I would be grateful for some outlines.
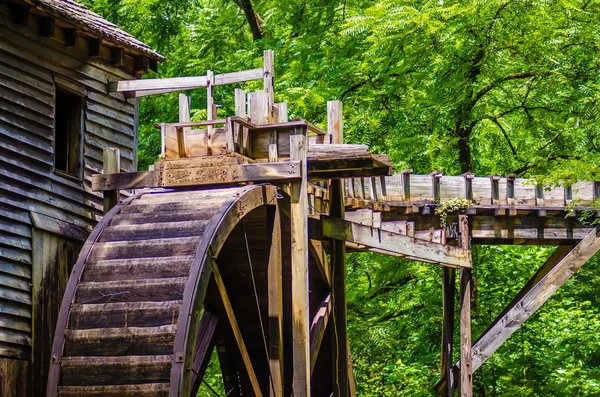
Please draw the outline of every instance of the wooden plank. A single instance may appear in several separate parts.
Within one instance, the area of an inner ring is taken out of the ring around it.
[[[159,172],[155,171],[145,171],[143,172],[132,172],[106,175],[102,174],[92,176],[92,190],[95,191],[134,189],[149,187],[156,187],[160,186]]]
[[[381,229],[370,227],[328,216],[322,214],[319,220],[310,220],[321,224],[322,237],[346,241],[414,258],[419,258],[425,261],[437,263],[452,267],[471,267],[471,256],[469,250],[443,244],[434,243]]]
[[[227,293],[225,287],[224,283],[217,265],[214,260],[210,260],[210,264],[214,279],[227,315],[230,325],[235,337],[246,371],[251,383],[255,396],[260,397],[263,395],[257,378],[248,352],[241,333],[237,320]]]
[[[89,234],[91,230],[72,224],[67,221],[32,211],[30,213],[33,226],[38,229],[43,230],[75,240],[84,242]]]
[[[293,378],[292,383],[295,396],[310,396],[310,371],[311,367],[310,350],[309,305],[309,280],[308,235],[307,218],[308,214],[307,191],[307,177],[304,173],[300,179],[291,183],[290,205],[291,225],[291,238],[292,242],[291,253],[292,283],[291,289],[292,297],[292,356]],[[291,160],[301,162],[301,169],[306,170],[306,161],[307,143],[305,134],[290,135],[290,154]]]
[[[121,168],[120,159],[120,150],[116,148],[103,148],[103,168],[104,174],[112,174],[119,173]],[[104,214],[106,214],[119,202],[120,196],[119,190],[115,189],[116,190],[108,190],[104,191]]]
[[[125,92],[138,91],[161,90],[183,91],[185,90],[201,88],[206,88],[207,84],[207,80],[206,76],[195,76],[191,77],[180,77],[170,78],[148,79],[125,80],[109,83],[108,88],[109,92]]]
[[[300,166],[297,161],[263,164],[247,164],[217,167],[189,167],[167,168],[161,173],[157,171],[151,171],[102,175],[93,175],[92,180],[92,190],[97,191],[151,187],[184,186],[224,184],[241,182],[260,181],[282,181],[300,178]],[[158,179],[162,175],[162,180]]]
[[[460,393],[461,397],[473,397],[473,392],[472,354],[471,347],[472,343],[471,328],[471,305],[472,283],[472,268],[461,268],[460,271],[460,360],[463,365],[461,366],[460,385]],[[470,244],[468,218],[466,215],[459,215],[458,219],[459,237],[459,247],[466,249],[470,249]]]
[[[206,76],[192,76],[188,77],[164,78],[157,79],[127,80],[109,83],[108,88],[110,92],[136,92],[136,96],[143,96],[154,95],[172,92],[182,91],[207,87],[207,80]],[[214,75],[214,85],[216,86],[232,84],[256,80],[261,80],[263,77],[263,68],[250,70]]]
[[[312,321],[310,329],[311,364],[311,374],[314,369],[318,357],[321,344],[330,316],[332,309],[332,301],[331,292],[325,296],[325,297],[318,308]]]
[[[282,247],[281,224],[279,209],[278,204],[274,207],[269,209],[270,224],[272,224],[272,231],[270,239],[270,245],[268,269],[268,305],[269,327],[269,364],[271,381],[269,382],[270,386],[270,397],[279,397],[283,396],[283,365],[284,361],[283,350],[283,284],[282,261]]]

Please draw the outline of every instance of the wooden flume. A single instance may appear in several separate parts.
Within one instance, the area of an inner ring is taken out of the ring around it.
[[[71,276],[57,325],[47,396],[189,396],[199,389],[212,352],[217,349],[226,395],[315,396],[352,396],[356,394],[346,331],[345,251],[370,251],[441,265],[444,276],[444,313],[441,380],[437,388],[439,394],[472,396],[472,374],[541,304],[600,248],[595,227],[580,223],[575,215],[598,200],[598,183],[544,189],[511,176],[478,178],[470,174],[447,178],[437,171],[429,175],[412,175],[411,169],[392,175],[388,156],[371,154],[365,145],[344,145],[341,101],[329,101],[327,131],[302,120],[288,121],[286,104],[273,102],[273,53],[265,52],[265,68],[221,75],[210,72],[205,77],[117,82],[111,88],[140,95],[195,88],[208,88],[209,121],[189,122],[189,99],[180,96],[180,123],[159,124],[163,144],[162,157],[148,172],[96,174],[92,187],[106,193],[107,215],[88,239]],[[473,346],[470,326],[471,244],[560,244],[560,248]],[[218,119],[212,95],[215,86],[263,78],[265,91],[251,93],[235,90],[235,115]],[[455,280],[455,268],[460,271],[460,362],[452,363]],[[447,214],[444,225],[436,211],[440,204],[460,198],[467,201],[459,215]],[[137,194],[118,204],[114,198],[119,189],[142,189]]]

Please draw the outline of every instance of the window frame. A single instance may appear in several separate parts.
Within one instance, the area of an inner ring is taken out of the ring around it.
[[[53,140],[53,148],[52,165],[55,174],[68,179],[79,182],[83,181],[84,169],[84,144],[85,122],[84,114],[86,106],[86,96],[79,92],[56,82],[54,85],[54,109]],[[78,165],[76,174],[74,174],[56,167],[56,154],[57,132],[57,104],[58,92],[74,97],[80,98],[79,115],[79,123],[77,145],[78,143],[77,157]]]

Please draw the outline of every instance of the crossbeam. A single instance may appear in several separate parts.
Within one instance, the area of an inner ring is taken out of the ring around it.
[[[109,92],[139,92],[142,96],[195,89],[204,88],[208,88],[208,81],[207,76],[191,76],[189,77],[161,78],[157,79],[148,79],[126,80],[109,83],[108,88]],[[262,68],[237,72],[214,75],[215,86],[225,85],[257,80],[262,80],[264,72]]]
[[[495,351],[563,285],[596,253],[600,250],[600,237],[599,232],[597,228],[590,231],[576,246],[559,246],[540,269],[492,324],[474,344],[472,350],[472,367],[473,373],[484,364]],[[460,361],[455,364],[453,374],[455,378],[460,370]],[[447,381],[443,378],[436,387],[439,391]]]
[[[469,250],[418,239],[379,228],[371,227],[325,215],[322,215],[318,218],[310,218],[312,238],[331,238],[357,244],[417,260],[422,260],[456,268],[471,267],[471,255]]]

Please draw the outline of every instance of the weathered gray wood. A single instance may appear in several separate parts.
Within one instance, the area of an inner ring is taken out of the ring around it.
[[[105,148],[103,151],[103,169],[105,174],[110,174],[119,173],[121,168],[120,157],[120,150],[116,148]],[[108,213],[115,205],[119,202],[120,196],[119,190],[106,190],[104,193],[104,214]]]
[[[183,186],[225,184],[237,182],[266,181],[281,181],[300,178],[300,168],[298,162],[290,161],[265,164],[259,163],[217,167],[195,167],[192,162],[189,167],[181,166],[166,169],[161,173],[157,171],[151,171],[103,175],[94,175],[92,179],[92,190],[97,191],[151,187]]]
[[[153,327],[176,324],[181,304],[180,300],[170,301],[154,302],[150,301],[138,302],[116,302],[102,303],[74,304],[69,317],[69,328],[74,330],[77,329],[94,329],[106,327],[118,328],[129,327]]]
[[[461,366],[460,385],[460,393],[461,397],[473,397],[473,392],[472,354],[471,347],[472,342],[471,331],[471,304],[472,282],[472,269],[463,267],[460,271],[460,360],[463,365]],[[459,215],[458,219],[459,225],[459,247],[466,249],[470,249],[470,244],[468,218],[466,215]]]
[[[92,303],[125,302],[154,301],[153,302],[181,300],[187,277],[181,277],[177,278],[152,279],[143,281],[139,280],[97,282],[87,282],[81,283],[78,287],[76,297],[76,302],[83,304]]]
[[[167,325],[157,327],[142,327],[108,328],[81,330],[66,330],[64,356],[120,356],[172,354],[176,325]]]
[[[242,336],[237,320],[227,293],[225,287],[224,283],[217,265],[214,260],[210,262],[213,275],[216,284],[231,327],[235,337],[246,371],[251,383],[255,396],[260,397],[263,395],[262,394],[258,380],[256,377],[252,363]]]
[[[455,269],[447,268],[442,268],[442,332],[441,355],[441,378],[451,379],[451,383],[446,383],[444,387],[437,390],[441,396],[450,397],[454,395],[454,378],[449,377],[452,373],[452,355],[453,351],[454,319],[455,283]],[[446,243],[445,235],[442,235],[442,244]]]
[[[591,231],[575,246],[559,246],[542,267],[526,285],[501,314],[496,318],[492,324],[475,343],[472,347],[472,367],[474,372],[481,367],[494,352],[538,309],[573,275],[600,249],[600,239],[596,228]],[[446,379],[453,379],[458,375],[461,365],[460,361],[455,364],[453,373],[450,377],[442,379],[435,388],[442,388],[446,386]]]
[[[172,355],[161,355],[157,356],[135,356],[113,357],[73,357],[63,358],[61,364],[62,386],[84,386],[90,383],[97,385],[107,385],[136,384],[142,376],[147,383],[166,382],[169,380],[172,359]]]
[[[319,219],[311,222],[321,222],[322,228],[322,237],[331,238],[351,242],[370,247],[377,248],[413,258],[420,258],[426,261],[438,263],[453,267],[471,267],[471,256],[469,251],[448,245],[433,243],[381,229],[362,225],[323,215]]]
[[[275,208],[270,210],[269,215],[272,225],[272,231],[270,241],[270,245],[268,269],[268,305],[269,327],[269,347],[270,389],[270,397],[279,397],[283,396],[283,365],[284,361],[283,348],[284,337],[283,336],[283,303],[284,299],[283,294],[282,246],[281,223],[279,207],[275,205]]]
[[[291,160],[300,162],[303,170],[302,178],[292,182],[290,198],[291,236],[292,243],[291,252],[292,284],[291,288],[292,298],[292,342],[293,389],[295,395],[310,395],[310,339],[309,316],[309,280],[308,235],[307,218],[308,214],[307,193],[306,158],[307,147],[306,136],[302,134],[290,136],[290,152]]]
[[[319,353],[320,348],[327,325],[328,324],[332,309],[332,299],[331,294],[327,294],[317,310],[311,324],[310,331],[311,361],[311,374],[314,369]]]
[[[130,385],[89,386],[60,386],[57,394],[61,397],[167,397],[169,390],[169,383],[146,383],[148,384]]]

